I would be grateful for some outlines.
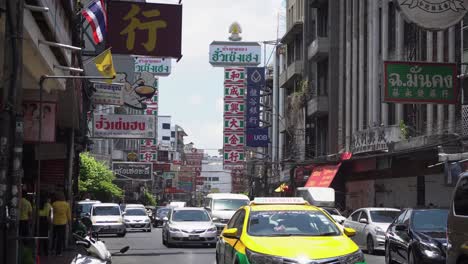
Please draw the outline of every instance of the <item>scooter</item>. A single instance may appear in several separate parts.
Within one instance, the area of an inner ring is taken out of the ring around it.
[[[89,231],[85,238],[75,233],[73,236],[76,241],[76,245],[82,247],[86,250],[87,254],[85,255],[79,254],[72,260],[71,264],[108,264],[112,262],[112,255],[119,254],[123,254],[129,250],[129,246],[124,247],[118,252],[111,254],[107,248],[103,241],[99,240],[97,233]],[[91,229],[91,221],[87,223],[86,219],[82,219],[84,224],[88,227],[89,230]]]

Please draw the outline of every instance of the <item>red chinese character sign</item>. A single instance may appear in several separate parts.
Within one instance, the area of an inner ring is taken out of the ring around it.
[[[224,89],[224,139],[223,143],[224,155],[224,169],[231,169],[236,168],[243,169],[245,159],[244,155],[245,137],[245,91],[245,72],[244,68],[225,68]]]
[[[108,4],[108,20],[107,45],[111,47],[114,54],[128,54],[143,55],[159,57],[166,57],[181,58],[182,7],[182,5],[143,3],[110,1]]]

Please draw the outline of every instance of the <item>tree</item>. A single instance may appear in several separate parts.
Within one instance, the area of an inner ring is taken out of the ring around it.
[[[141,202],[145,205],[150,206],[156,206],[156,201],[152,194],[146,189],[145,188],[143,194],[141,198]]]
[[[123,198],[123,191],[116,185],[112,182],[115,178],[114,173],[104,164],[98,161],[88,153],[80,153],[80,170],[79,181],[78,185],[80,193],[88,193],[96,199],[103,201],[111,201]]]

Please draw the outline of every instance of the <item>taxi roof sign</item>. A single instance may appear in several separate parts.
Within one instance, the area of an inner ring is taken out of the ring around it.
[[[249,204],[255,204],[257,205],[264,204],[308,204],[307,200],[306,202],[302,197],[257,197]]]

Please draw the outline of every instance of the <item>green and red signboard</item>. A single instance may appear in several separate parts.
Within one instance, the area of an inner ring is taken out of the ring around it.
[[[415,62],[404,62],[386,61],[384,64],[384,101],[388,102],[405,103],[425,103],[448,104],[453,104],[457,103],[458,94],[457,73],[457,65],[454,63],[437,63]]]

